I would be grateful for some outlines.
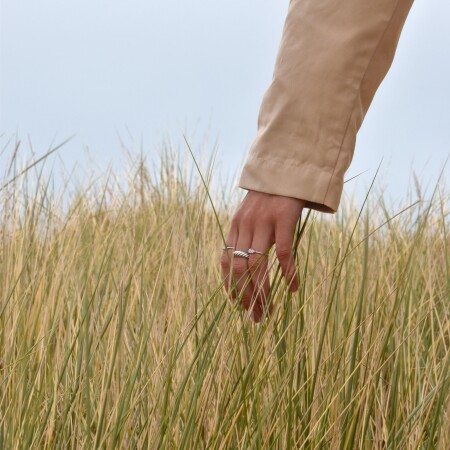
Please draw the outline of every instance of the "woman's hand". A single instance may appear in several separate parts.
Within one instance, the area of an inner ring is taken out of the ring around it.
[[[221,259],[221,265],[225,288],[230,296],[234,300],[239,297],[241,305],[247,310],[251,308],[254,321],[259,322],[263,313],[263,308],[267,301],[270,288],[270,283],[268,277],[268,252],[274,243],[277,257],[280,263],[283,275],[291,291],[295,292],[298,288],[298,281],[293,252],[293,242],[295,229],[305,204],[304,200],[252,191],[248,192],[232,219],[231,226],[225,245],[233,248],[223,252]],[[265,254],[251,253],[248,258],[233,256],[233,250],[248,252],[249,248]],[[273,309],[273,304],[269,304],[269,314]]]

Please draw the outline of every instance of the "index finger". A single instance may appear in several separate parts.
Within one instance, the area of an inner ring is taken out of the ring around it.
[[[236,246],[238,235],[238,228],[232,223],[229,233],[226,240],[226,246],[222,249],[222,253],[220,261],[221,264],[222,278],[226,292],[229,293],[231,275],[230,275],[232,260],[233,258],[232,253]]]

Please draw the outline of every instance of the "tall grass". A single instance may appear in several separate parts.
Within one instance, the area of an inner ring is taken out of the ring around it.
[[[301,288],[294,294],[287,292],[272,254],[274,315],[256,326],[244,311],[227,299],[220,280],[221,231],[225,233],[237,202],[226,188],[209,193],[211,167],[203,167],[203,181],[167,150],[155,172],[139,158],[130,170],[127,183],[111,172],[76,189],[59,185],[34,162],[24,171],[19,167],[15,151],[1,192],[0,311],[0,449],[126,448],[173,449],[450,449],[450,296],[449,196],[439,184],[431,195],[397,211],[388,210],[383,196],[372,190],[360,210],[344,199],[337,215],[304,212],[298,227],[296,253]]]

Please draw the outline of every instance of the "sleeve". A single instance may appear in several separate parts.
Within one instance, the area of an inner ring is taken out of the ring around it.
[[[304,199],[308,208],[329,213],[336,213],[342,192],[344,175],[352,160],[357,134],[375,93],[391,65],[402,28],[414,0],[291,0],[289,6],[275,65],[272,81],[264,95],[258,117],[257,133],[244,164],[239,181],[239,188]]]

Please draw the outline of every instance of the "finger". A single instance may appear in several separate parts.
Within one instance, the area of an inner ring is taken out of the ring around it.
[[[298,289],[299,284],[298,279],[293,252],[293,241],[296,224],[287,224],[279,221],[275,229],[275,236],[276,254],[280,264],[283,275],[291,291],[294,292]]]
[[[226,247],[233,247],[227,250],[223,250],[220,261],[221,266],[222,278],[226,292],[228,293],[229,291],[231,277],[230,276],[230,272],[233,256],[233,251],[236,246],[238,235],[238,228],[236,224],[232,221],[229,233],[226,240]]]
[[[232,273],[231,277],[232,279],[231,298],[235,299],[239,298],[239,302],[244,309],[248,310],[250,307],[253,293],[253,289],[248,268],[248,259],[243,257],[234,256],[233,259],[231,271]],[[241,228],[239,230],[238,240],[236,246],[236,250],[247,252],[248,249],[252,240],[251,229]]]
[[[271,305],[269,304],[270,284],[268,270],[268,256],[264,256],[260,255],[260,258],[256,264],[257,268],[253,279],[253,287],[254,291],[253,295],[255,298],[255,305],[253,309],[253,317],[255,322],[259,322],[267,309],[268,309],[267,315],[270,315],[271,309]]]
[[[270,289],[270,283],[268,273],[268,255],[270,248],[273,244],[273,239],[270,238],[271,234],[266,228],[260,232],[256,231],[253,237],[251,248],[264,254],[263,255],[256,253],[250,254],[248,262],[250,275],[252,280],[253,288],[253,294],[256,299],[255,305],[253,309],[254,317],[255,322],[259,322],[263,314],[263,310],[267,305]]]

